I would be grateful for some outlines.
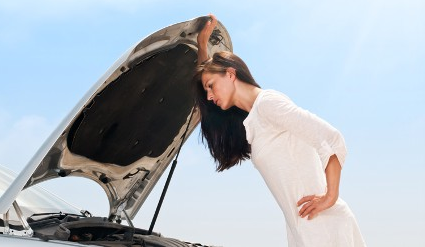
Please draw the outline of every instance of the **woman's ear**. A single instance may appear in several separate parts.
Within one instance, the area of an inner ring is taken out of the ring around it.
[[[230,77],[231,79],[235,79],[236,77],[236,70],[234,68],[230,67],[226,69],[226,71]]]

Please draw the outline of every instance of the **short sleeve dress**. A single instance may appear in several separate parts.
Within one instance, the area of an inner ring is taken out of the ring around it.
[[[297,215],[300,208],[296,205],[298,200],[307,195],[326,193],[326,178],[325,169],[331,155],[335,153],[342,166],[345,160],[346,150],[344,140],[340,132],[325,121],[313,114],[297,106],[284,94],[273,90],[262,90],[257,97],[250,112],[243,123],[246,130],[247,140],[251,145],[251,159],[254,165],[259,172],[278,203],[285,216],[289,247],[351,247],[366,246],[363,239],[353,214],[345,202],[340,197],[334,206],[322,212],[311,221]]]

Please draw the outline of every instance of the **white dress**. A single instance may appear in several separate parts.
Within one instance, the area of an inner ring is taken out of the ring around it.
[[[290,247],[351,247],[366,246],[364,242],[354,216],[345,202],[339,198],[334,206],[320,213],[313,219],[301,218],[298,214],[300,207],[296,205],[298,200],[305,196],[315,194],[322,194],[326,192],[326,175],[324,171],[331,155],[335,153],[342,166],[345,160],[346,149],[343,137],[335,128],[315,115],[296,106],[285,94],[272,90],[262,90],[256,99],[251,110],[243,123],[245,127],[248,141],[251,145],[251,160],[262,176],[284,214],[286,220],[288,243]]]

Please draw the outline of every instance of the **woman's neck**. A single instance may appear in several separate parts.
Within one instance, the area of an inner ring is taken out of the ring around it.
[[[236,88],[234,98],[234,105],[239,108],[249,113],[258,95],[261,91],[262,89],[259,88],[253,85],[237,80],[235,84]]]

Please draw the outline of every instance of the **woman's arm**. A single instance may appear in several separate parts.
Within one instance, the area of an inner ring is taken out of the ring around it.
[[[197,64],[199,65],[203,62],[208,59],[208,47],[207,47],[210,36],[212,33],[217,23],[217,19],[214,15],[210,14],[209,17],[210,15],[211,20],[207,21],[204,27],[199,33],[197,38],[198,46],[198,57]]]
[[[329,159],[328,165],[325,170],[326,176],[327,186],[327,190],[325,195],[314,195],[306,196],[302,198],[298,201],[297,206],[303,205],[298,214],[303,218],[307,216],[309,220],[315,217],[318,213],[331,207],[335,204],[339,196],[339,189],[341,170],[341,166],[339,161],[336,155],[332,155]]]
[[[295,105],[290,99],[283,95],[274,93],[269,95],[264,95],[262,100],[258,107],[261,116],[269,122],[275,128],[284,131],[288,131],[316,149],[321,161],[326,176],[327,188],[325,194],[309,195],[302,198],[298,201],[297,206],[302,206],[299,211],[299,215],[311,219],[319,213],[333,206],[337,200],[339,195],[339,187],[341,170],[346,156],[346,149],[344,139],[340,132],[324,120],[309,112]]]
[[[276,92],[273,92],[263,95],[262,100],[258,106],[258,110],[261,117],[270,123],[273,128],[283,131],[287,131],[299,138],[309,145],[315,148],[321,160],[323,171],[325,171],[329,163],[329,159],[332,155],[336,155],[341,166],[343,168],[346,154],[347,153],[344,139],[341,133],[335,128],[327,122],[316,115],[295,105],[288,97],[283,94]]]

